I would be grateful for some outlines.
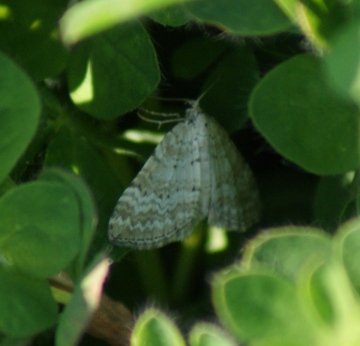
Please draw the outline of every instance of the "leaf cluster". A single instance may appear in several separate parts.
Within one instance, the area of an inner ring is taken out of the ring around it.
[[[275,227],[272,231],[260,234],[246,245],[242,261],[215,275],[211,282],[211,293],[204,282],[204,275],[232,261],[250,235],[227,235],[201,225],[187,241],[156,252],[130,253],[131,260],[113,264],[105,290],[135,309],[150,297],[181,311],[189,323],[208,316],[211,294],[215,313],[228,333],[215,324],[197,323],[189,335],[190,345],[235,344],[235,340],[253,345],[354,345],[359,343],[358,326],[358,220],[342,225],[332,240],[327,234],[335,231],[341,222],[357,215],[359,208],[359,46],[360,7],[358,1],[324,0],[153,0],[15,1],[3,0],[0,4],[0,342],[4,345],[42,343],[46,331],[52,329],[53,339],[47,344],[74,345],[79,343],[90,317],[97,308],[110,261],[119,261],[129,250],[112,248],[107,241],[107,223],[117,199],[168,128],[164,126],[160,133],[136,117],[136,109],[179,112],[184,111],[158,97],[195,98],[208,89],[200,106],[227,130],[254,170],[263,200],[263,218],[260,228]],[[168,317],[156,309],[151,309],[139,317],[132,336],[132,344],[185,344],[181,334]],[[275,228],[286,223],[314,226]],[[82,344],[90,344],[94,340],[83,339]]]

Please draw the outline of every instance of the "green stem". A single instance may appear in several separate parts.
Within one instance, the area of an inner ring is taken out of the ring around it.
[[[143,286],[148,295],[155,297],[157,301],[162,302],[168,302],[168,293],[164,270],[159,255],[159,251],[134,251],[133,253]]]
[[[199,255],[203,249],[207,227],[205,222],[202,222],[196,229],[190,237],[184,241],[181,250],[174,274],[173,279],[171,293],[171,303],[175,305],[181,304],[187,295],[189,291],[192,278],[195,273],[195,268],[198,264]]]

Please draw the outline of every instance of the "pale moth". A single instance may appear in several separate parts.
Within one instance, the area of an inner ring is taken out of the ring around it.
[[[184,120],[167,133],[128,188],[124,191],[117,203],[110,219],[108,234],[110,242],[118,246],[139,249],[149,249],[158,248],[169,243],[186,239],[200,220],[207,218],[208,224],[231,230],[244,231],[258,221],[260,208],[259,196],[251,170],[245,162],[223,128],[212,117],[206,116],[200,108],[198,100],[189,102],[190,106],[186,111]]]

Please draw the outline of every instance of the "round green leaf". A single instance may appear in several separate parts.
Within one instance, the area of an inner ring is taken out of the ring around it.
[[[327,261],[331,256],[332,248],[330,236],[319,229],[311,227],[307,227],[285,226],[285,227],[274,228],[262,233],[246,245],[243,256],[243,264],[250,268],[256,268],[260,265],[268,268],[287,278],[295,281],[304,266],[311,260],[317,259],[323,261]]]
[[[343,262],[351,281],[359,293],[360,291],[360,274],[359,270],[360,256],[359,247],[360,249],[360,217],[343,224],[339,229],[336,234],[336,238],[335,239],[339,255]]]
[[[75,260],[70,267],[67,268],[67,271],[72,278],[76,281],[82,273],[91,243],[93,239],[95,229],[98,221],[96,208],[94,200],[90,190],[80,178],[66,171],[58,169],[48,169],[43,172],[40,177],[43,180],[56,182],[60,182],[68,186],[76,196],[79,206],[81,224],[80,245],[80,250]]]
[[[303,305],[313,308],[308,309],[308,313],[313,313],[313,320],[316,324],[317,330],[317,340],[308,344],[333,346],[342,345],[358,345],[360,341],[360,332],[358,327],[360,322],[360,306],[358,296],[351,283],[344,267],[341,263],[335,260],[331,260],[316,267],[309,267],[309,272],[304,275],[303,280],[299,281],[300,290],[303,295],[304,301],[307,300],[308,304]]]
[[[0,303],[1,307],[0,312],[0,331],[12,337],[21,337],[33,335],[51,327],[56,323],[57,315],[57,306],[51,295],[48,283],[45,281],[28,277],[7,269],[0,266]]]
[[[137,107],[158,85],[160,78],[159,70],[154,49],[149,37],[140,22],[133,21],[121,25],[94,37],[76,47],[71,56],[68,74],[68,81],[72,100],[79,108],[100,119],[112,119]]]
[[[154,308],[145,311],[139,318],[136,323],[132,332],[131,341],[132,346],[185,346],[185,342],[180,332],[172,320],[160,311]]]
[[[247,36],[268,35],[289,29],[291,25],[290,21],[280,9],[273,1],[263,0],[198,0],[185,5],[189,10],[197,19],[214,24],[241,35]]]
[[[250,99],[250,114],[256,127],[268,141],[279,153],[307,170],[317,174],[334,174],[346,172],[357,168],[360,163],[359,128],[359,113],[355,105],[339,98],[337,94],[328,86],[322,72],[322,66],[319,60],[309,55],[300,55],[280,65],[269,73],[255,88]]]
[[[147,15],[151,18],[151,19],[165,26],[179,26],[184,25],[192,19],[185,7],[181,4],[179,5],[175,5],[163,8],[160,10],[154,11]]]
[[[222,323],[228,329],[237,337],[239,341],[254,341],[269,338],[287,339],[290,337],[297,338],[301,337],[302,341],[296,345],[309,345],[312,338],[308,322],[303,314],[303,308],[296,294],[295,287],[291,285],[288,281],[271,273],[241,273],[235,266],[233,269],[216,275],[213,282],[213,300],[216,311]]]
[[[223,330],[216,325],[208,323],[197,323],[191,331],[189,336],[189,340],[190,346],[237,346],[236,342]]]
[[[61,20],[60,25],[64,42],[68,44],[72,44],[87,37],[97,34],[116,25],[143,15],[150,11],[156,10],[166,6],[176,4],[180,2],[189,1],[187,0],[123,0],[119,2],[118,0],[90,0],[77,3],[67,11]]]
[[[40,112],[40,101],[34,86],[28,77],[10,60],[5,56],[0,54],[0,133],[0,183],[7,176],[21,155],[29,144],[35,133],[38,125]]]
[[[24,272],[40,277],[48,277],[57,273],[66,267],[78,252],[80,228],[79,221],[79,207],[75,196],[69,188],[61,184],[44,182],[27,183],[11,190],[0,199],[0,251],[7,265],[14,266]]]

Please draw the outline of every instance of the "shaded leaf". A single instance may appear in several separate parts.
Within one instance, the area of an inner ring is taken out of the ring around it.
[[[11,190],[0,198],[0,248],[4,262],[10,267],[14,266],[22,271],[38,277],[48,277],[57,273],[66,267],[79,251],[79,235],[80,231],[78,203],[72,191],[62,184],[45,182],[26,183]]]
[[[79,252],[70,270],[70,274],[76,279],[81,275],[83,270],[88,253],[94,234],[97,223],[97,215],[95,203],[91,194],[91,193],[85,184],[80,178],[61,170],[53,169],[49,169],[42,172],[40,179],[48,181],[60,182],[71,188],[78,202],[80,217],[80,227],[81,227]]]
[[[47,77],[51,77],[60,73],[66,66],[68,55],[67,51],[59,41],[57,32],[58,20],[60,16],[66,8],[67,2],[62,0],[56,1],[38,0],[34,1],[20,0],[15,1],[7,0],[2,0],[1,5],[0,28],[0,50],[9,55],[31,75],[36,80],[42,80]]]
[[[85,38],[101,32],[114,26],[160,8],[181,2],[188,1],[186,0],[123,0],[120,2],[117,0],[90,0],[92,1],[81,2],[74,5],[65,13],[60,22],[62,37],[65,43],[72,44]]]
[[[10,60],[4,55],[0,54],[0,94],[2,95],[0,101],[0,159],[1,163],[0,168],[0,183],[6,177],[28,145],[35,134],[39,122],[40,108],[40,102],[35,87],[27,76]]]
[[[34,335],[54,325],[57,319],[57,306],[51,295],[50,289],[48,283],[44,280],[30,278],[0,266],[0,302],[1,306],[0,313],[0,331],[11,337],[22,337]]]
[[[329,87],[323,75],[320,60],[309,55],[300,55],[285,62],[274,69],[263,78],[254,89],[250,101],[250,114],[256,127],[274,148],[282,155],[309,171],[318,174],[338,174],[357,168],[360,163],[360,146],[358,134],[359,124],[359,113],[354,104],[344,101]]]
[[[100,151],[90,143],[84,135],[75,131],[72,131],[66,127],[62,127],[53,138],[47,149],[45,160],[46,166],[57,166],[67,169],[80,176],[84,179],[90,188],[96,202],[99,217],[96,237],[92,245],[92,251],[96,253],[108,245],[107,235],[108,221],[115,205],[120,195],[122,187],[114,172]],[[126,253],[122,250],[121,253]]]
[[[97,118],[104,119],[112,119],[132,110],[141,104],[144,100],[158,85],[160,77],[155,51],[148,35],[139,21],[132,21],[107,31],[79,44],[72,52],[68,72],[68,81],[72,100],[79,108]]]
[[[291,23],[285,15],[273,1],[263,0],[254,0],[250,2],[246,0],[199,0],[185,5],[196,19],[209,23],[214,24],[226,30],[231,31],[244,36],[268,35],[283,31],[290,29]]]
[[[173,26],[174,27],[183,25],[187,23],[191,20],[191,17],[186,9],[183,4],[178,4],[163,8],[162,9],[155,11],[149,13],[148,16],[155,21],[163,25]]]

